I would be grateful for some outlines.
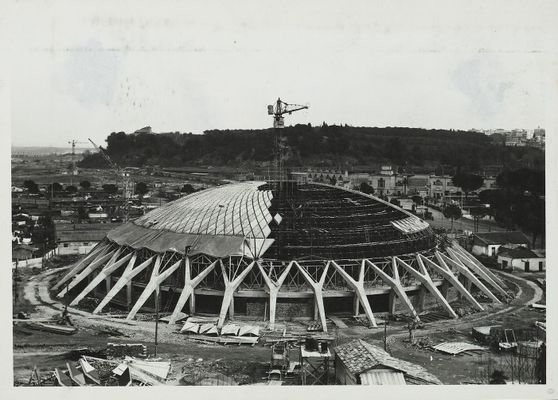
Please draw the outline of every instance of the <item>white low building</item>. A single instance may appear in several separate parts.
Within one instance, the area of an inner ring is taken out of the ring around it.
[[[60,255],[79,254],[86,254],[96,246],[106,235],[106,233],[120,224],[103,223],[91,224],[55,224],[55,230],[56,240],[58,244],[57,249],[58,249],[57,253]]]
[[[513,248],[501,247],[498,254],[498,264],[501,269],[506,270],[521,270],[526,272],[545,271],[546,267],[546,262],[544,257],[540,256],[531,250],[525,247],[519,247]]]
[[[510,248],[522,246],[527,247],[529,246],[529,240],[522,232],[516,231],[506,231],[502,232],[493,232],[473,233],[473,243],[472,252],[474,255],[497,256],[499,248],[503,246]]]

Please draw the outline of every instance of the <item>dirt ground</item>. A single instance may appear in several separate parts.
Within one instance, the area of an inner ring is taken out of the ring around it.
[[[14,364],[14,385],[26,384],[35,365],[41,377],[52,375],[54,367],[65,368],[66,362],[77,361],[80,353],[93,354],[102,352],[108,343],[141,343],[147,345],[149,355],[154,356],[154,321],[127,321],[117,318],[98,316],[69,307],[70,316],[78,331],[75,335],[69,336],[29,329],[24,322],[14,322],[13,334],[14,338],[13,360]],[[264,339],[254,347],[230,345],[203,344],[189,340],[186,336],[178,333],[180,325],[169,325],[159,324],[157,356],[173,363],[168,385],[186,385],[199,384],[202,379],[209,377],[212,384],[225,384],[231,380],[239,384],[249,384],[260,383],[267,371],[270,357],[270,348],[263,345]],[[445,319],[422,324],[422,329],[414,330],[414,339],[434,345],[444,341],[463,341],[474,343],[471,333],[471,327],[501,324],[518,329],[533,326],[534,322],[544,320],[545,314],[525,306],[530,302],[544,300],[544,293],[536,284],[519,276],[503,276],[517,295],[510,304],[494,305],[484,303],[485,311],[473,313],[456,320]],[[486,352],[475,355],[452,356],[410,344],[406,321],[391,321],[386,329],[388,351],[394,356],[421,365],[436,376],[445,384],[478,383],[489,357],[499,358],[498,353]],[[20,281],[14,287],[14,316],[21,311],[30,314],[31,318],[52,318],[61,314],[64,305],[52,299],[48,291],[49,284],[64,271],[38,271],[19,269]],[[347,320],[349,328],[338,329],[332,324],[328,326],[329,332],[335,336],[333,346],[357,338],[361,338],[379,346],[384,346],[384,327],[370,329]],[[288,322],[287,331],[304,331],[304,325]],[[292,360],[298,360],[298,349],[293,349],[290,354]],[[285,326],[279,323],[275,330],[282,331]],[[266,335],[264,321],[258,322]]]

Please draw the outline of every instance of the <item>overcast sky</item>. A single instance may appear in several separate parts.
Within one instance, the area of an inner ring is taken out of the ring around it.
[[[545,99],[556,87],[555,71],[557,2],[477,2],[417,1],[409,2],[329,1],[271,2],[238,0],[233,2],[205,2],[185,7],[178,2],[121,2],[119,8],[107,2],[13,2],[2,17],[11,61],[10,93],[12,145],[65,145],[70,138],[85,142],[89,136],[101,145],[111,131],[131,131],[150,124],[155,132],[175,131],[200,133],[207,129],[264,128],[273,124],[265,109],[279,96],[287,102],[309,104],[310,109],[286,117],[286,123],[344,123],[356,126],[407,126],[433,128],[533,128],[544,125],[551,111]]]

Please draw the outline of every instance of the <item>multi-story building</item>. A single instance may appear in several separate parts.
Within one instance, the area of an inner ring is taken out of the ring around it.
[[[454,199],[461,196],[461,189],[458,187],[453,185],[452,176],[446,175],[429,175],[429,197],[433,199],[438,202],[444,202],[450,199]]]

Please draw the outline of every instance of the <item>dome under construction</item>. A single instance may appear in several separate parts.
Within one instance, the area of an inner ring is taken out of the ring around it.
[[[326,314],[348,312],[356,314],[364,313],[371,326],[376,326],[375,312],[394,312],[397,300],[401,309],[414,319],[419,319],[427,292],[452,317],[458,317],[450,304],[451,293],[458,294],[480,310],[484,308],[470,293],[477,289],[495,303],[506,294],[503,282],[457,244],[440,243],[428,223],[414,215],[376,197],[330,185],[284,181],[278,182],[244,182],[215,187],[183,197],[158,208],[113,230],[53,288],[72,298],[70,305],[76,305],[86,296],[93,294],[102,299],[93,313],[100,313],[109,304],[129,308],[128,318],[134,318],[139,311],[153,309],[155,293],[160,293],[163,309],[171,314],[171,323],[184,311],[218,314],[221,327],[228,316],[240,315],[267,318],[272,326],[276,319],[303,317],[318,319],[326,330]]]

